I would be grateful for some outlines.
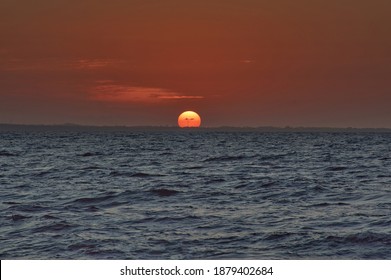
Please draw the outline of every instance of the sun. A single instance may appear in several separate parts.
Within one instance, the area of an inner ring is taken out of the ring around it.
[[[182,113],[181,113],[178,118],[178,123],[179,127],[183,128],[188,127],[200,127],[201,123],[201,119],[199,115],[196,112],[192,111],[186,111]]]

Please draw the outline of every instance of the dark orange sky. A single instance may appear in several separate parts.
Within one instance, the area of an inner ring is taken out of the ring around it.
[[[391,127],[391,16],[391,2],[386,0],[356,1],[277,0],[273,1],[251,0],[219,0],[197,1],[175,0],[83,0],[0,0],[0,123],[69,123],[111,125],[176,125],[177,117],[182,111],[193,110],[201,114],[203,126],[284,126]]]

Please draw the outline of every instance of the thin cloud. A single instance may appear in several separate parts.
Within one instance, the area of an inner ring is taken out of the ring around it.
[[[253,63],[256,61],[254,60],[248,59],[244,59],[239,61],[242,63],[249,64],[249,63]]]
[[[92,69],[90,70],[111,67],[119,65],[123,63],[123,61],[114,59],[77,59],[79,60],[75,60],[71,61],[68,65],[72,68],[77,69]]]
[[[124,61],[116,59],[70,59],[51,58],[47,59],[4,59],[1,64],[0,69],[7,71],[35,71],[33,70],[41,71],[64,70],[95,70],[115,67],[120,65],[124,63]]]
[[[205,97],[203,96],[187,95],[160,95],[162,96],[157,96],[157,98],[164,99],[202,99]]]
[[[91,98],[94,100],[109,102],[158,102],[164,100],[170,100],[193,99],[200,99],[204,98],[203,96],[193,95],[183,95],[173,91],[168,90],[163,88],[143,87],[128,86],[116,84],[105,84],[104,85],[105,81],[97,81],[98,85],[91,89]]]

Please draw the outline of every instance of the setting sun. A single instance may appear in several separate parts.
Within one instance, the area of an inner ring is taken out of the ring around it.
[[[178,118],[178,123],[179,127],[183,128],[188,127],[200,127],[201,123],[201,119],[199,115],[195,112],[191,111],[184,111]]]

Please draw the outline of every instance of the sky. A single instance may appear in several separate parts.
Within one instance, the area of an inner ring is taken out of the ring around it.
[[[190,109],[200,114],[203,127],[226,126],[269,126],[354,127],[391,127],[391,16],[391,1],[387,0],[296,0],[211,0],[205,1],[167,0],[0,0],[0,123],[31,124],[53,124],[72,123],[90,125],[140,125],[175,126],[180,113]]]

